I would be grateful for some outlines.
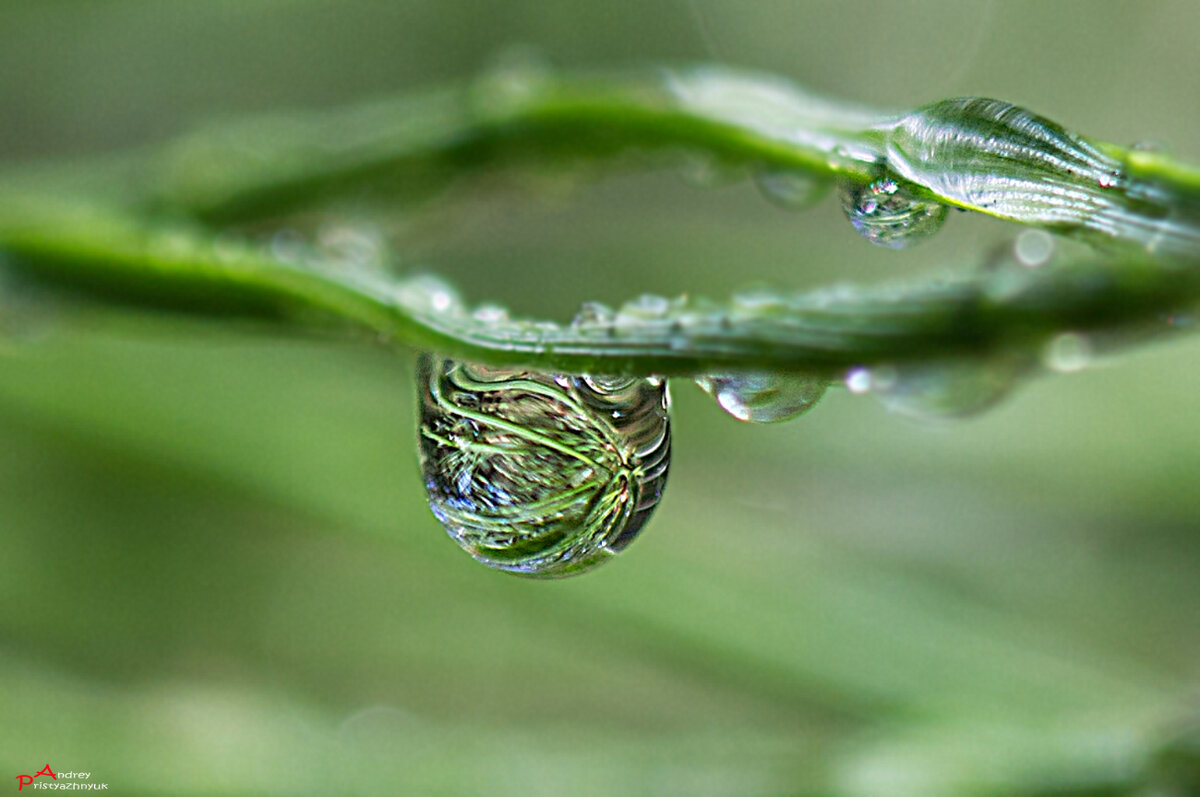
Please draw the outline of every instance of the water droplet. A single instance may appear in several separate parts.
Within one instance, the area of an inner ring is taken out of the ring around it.
[[[535,48],[522,45],[515,45],[500,51],[477,81],[472,91],[473,99],[483,110],[499,114],[514,113],[547,88],[553,78],[553,68],[542,52]]]
[[[731,309],[734,316],[740,319],[761,317],[775,311],[784,310],[788,305],[788,300],[779,291],[764,284],[755,284],[736,290],[731,298]]]
[[[507,309],[500,305],[488,303],[484,303],[477,306],[472,313],[472,319],[486,325],[498,325],[506,323],[510,320],[509,314]]]
[[[444,314],[462,311],[463,307],[461,299],[453,286],[438,277],[431,275],[417,275],[404,280],[396,285],[396,296],[399,302],[411,312],[421,314]]]
[[[978,361],[961,360],[876,367],[872,369],[869,392],[889,410],[914,418],[931,419],[960,418],[976,414],[992,407],[1010,393],[1027,367],[1027,360],[1019,357],[999,357],[992,360]]]
[[[811,409],[826,392],[827,380],[800,375],[759,372],[732,374],[711,374],[696,378],[697,385],[711,395],[725,412],[738,420],[759,423],[767,423],[789,420]]]
[[[768,169],[764,168],[756,171],[753,178],[756,185],[765,198],[785,210],[799,210],[809,207],[818,202],[827,194],[830,186],[829,181],[820,179],[806,172],[776,168]]]
[[[1016,258],[1022,265],[1032,268],[1036,268],[1048,262],[1054,251],[1055,245],[1053,237],[1048,233],[1042,230],[1033,229],[1023,231],[1017,238],[1014,244],[1013,251]]]
[[[305,243],[303,238],[296,230],[286,228],[277,231],[272,236],[269,243],[269,249],[271,256],[282,262],[293,264],[301,263],[305,254]]]
[[[327,224],[318,232],[318,242],[321,253],[325,258],[335,263],[352,267],[378,267],[382,265],[384,243],[380,232],[372,227],[343,224]]]
[[[864,367],[856,367],[849,370],[846,374],[844,379],[844,383],[847,389],[852,393],[858,395],[864,394],[870,391],[872,386],[872,378],[871,371]]]
[[[430,508],[456,542],[475,558],[493,568],[534,577],[561,577],[586,571],[619,553],[639,534],[661,498],[669,469],[670,431],[666,385],[663,379],[569,375],[479,366],[423,354],[418,365],[419,400],[421,404],[420,455]]]
[[[608,306],[599,302],[584,302],[572,321],[572,325],[579,327],[602,326],[606,327],[612,324],[616,313]]]
[[[1053,338],[1046,346],[1043,353],[1043,360],[1047,368],[1060,373],[1073,373],[1081,371],[1088,367],[1092,359],[1093,352],[1091,343],[1087,337],[1078,333],[1063,333]]]
[[[905,248],[921,241],[938,231],[946,218],[946,206],[939,203],[915,198],[890,178],[880,178],[865,186],[850,182],[843,186],[843,210],[855,229],[872,244],[894,249]]]
[[[661,319],[666,317],[671,306],[670,300],[661,296],[650,294],[643,294],[623,304],[620,309],[619,313],[630,315],[649,320]]]
[[[628,332],[640,327],[657,322],[666,323],[672,309],[672,302],[665,297],[649,294],[644,294],[621,305],[612,321],[613,327],[619,332]]]

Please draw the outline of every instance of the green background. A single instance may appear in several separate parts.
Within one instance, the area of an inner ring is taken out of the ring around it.
[[[453,545],[426,508],[415,452],[413,357],[355,344],[278,337],[263,329],[194,320],[7,313],[0,363],[0,781],[40,769],[90,771],[114,793],[714,794],[1079,794],[1161,778],[1150,759],[1200,714],[1200,425],[1200,342],[1187,337],[1101,361],[1082,373],[1036,380],[983,417],[949,424],[916,423],[839,389],[799,421],[764,428],[735,423],[692,385],[674,382],[674,461],[666,497],[641,539],[613,563],[574,581],[533,583],[483,569]],[[897,109],[963,93],[1004,97],[1106,141],[1159,140],[1184,159],[1200,161],[1195,54],[1197,3],[713,2],[11,2],[0,7],[0,160],[60,159],[161,140],[205,121],[251,111],[326,107],[479,73],[513,44],[528,45],[562,68],[714,60],[778,72],[819,93]],[[744,179],[702,189],[668,171],[583,182],[517,175],[456,188],[451,199],[395,212],[388,229],[401,261],[449,276],[471,301],[498,300],[520,312],[564,320],[582,300],[622,301],[642,292],[723,295],[755,279],[788,289],[977,265],[1016,231],[995,221],[953,214],[940,236],[901,254],[874,249],[853,234],[833,200],[796,215],[767,204]]]

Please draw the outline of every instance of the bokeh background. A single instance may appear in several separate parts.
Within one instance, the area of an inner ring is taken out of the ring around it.
[[[163,318],[134,324],[42,322],[0,344],[0,781],[42,768],[91,772],[114,793],[665,794],[1089,794],[1142,788],[1184,756],[1200,683],[1200,340],[1185,337],[1031,384],[977,420],[919,424],[838,389],[807,417],[771,428],[738,424],[687,383],[674,383],[675,454],[669,489],[647,532],[620,558],[584,578],[540,584],[489,571],[455,548],[426,509],[416,458],[413,358],[361,344],[289,338],[215,322]],[[508,2],[14,2],[0,6],[0,161],[58,160],[162,140],[204,121],[256,111],[327,107],[477,74],[514,44],[535,49],[560,68],[713,60],[777,72],[821,93],[897,109],[963,93],[1005,97],[1107,141],[1153,140],[1200,162],[1195,49],[1200,13],[1197,3],[719,2],[714,1]],[[563,321],[582,300],[620,301],[642,292],[723,295],[752,279],[790,288],[976,265],[1015,233],[997,222],[955,214],[938,237],[902,254],[875,250],[850,232],[833,200],[796,215],[767,204],[745,180],[703,189],[667,171],[581,184],[519,180],[459,189],[453,202],[398,212],[390,231],[400,259],[448,275],[468,297]]]

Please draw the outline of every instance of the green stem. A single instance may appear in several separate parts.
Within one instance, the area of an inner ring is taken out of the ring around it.
[[[1150,263],[1141,258],[1031,270],[1014,266],[945,282],[784,295],[764,294],[717,303],[693,299],[671,302],[651,316],[627,314],[585,326],[563,326],[525,321],[475,320],[445,288],[421,279],[396,279],[379,271],[282,261],[262,247],[211,236],[202,229],[146,224],[120,212],[47,200],[36,206],[28,196],[20,198],[22,224],[13,224],[14,208],[0,201],[0,238],[15,269],[40,281],[161,307],[285,320],[302,327],[348,327],[406,346],[482,363],[528,365],[567,372],[693,374],[731,369],[758,368],[834,373],[852,365],[955,357],[980,357],[1037,344],[1060,331],[1104,331],[1157,323],[1164,313],[1200,302],[1200,269]]]
[[[1162,156],[1089,141],[1020,108],[990,100],[947,100],[902,115],[874,112],[813,98],[774,78],[699,67],[632,77],[559,77],[537,72],[497,73],[478,82],[343,111],[255,120],[202,131],[161,149],[67,170],[28,170],[0,184],[0,247],[19,271],[37,280],[159,306],[282,319],[301,326],[349,326],[400,344],[485,363],[526,365],[572,372],[692,374],[745,367],[834,373],[851,365],[990,355],[1033,346],[1062,331],[1096,332],[1143,327],[1200,299],[1200,175]],[[482,165],[515,158],[540,162],[608,156],[628,150],[688,151],[751,169],[782,170],[861,184],[886,174],[918,196],[1111,245],[1111,260],[1057,267],[976,272],[957,281],[707,303],[680,300],[656,316],[627,312],[610,323],[579,327],[475,319],[427,284],[326,262],[289,263],[219,231],[217,226],[263,218],[370,191],[383,196],[443,184]]]
[[[905,113],[885,113],[815,98],[776,78],[709,67],[658,71],[638,76],[563,77],[537,72],[498,73],[474,83],[319,115],[264,118],[199,132],[141,161],[127,183],[134,201],[223,224],[282,213],[347,194],[386,193],[437,186],[487,164],[511,160],[594,159],[632,150],[691,152],[750,169],[802,172],[820,178],[865,183],[885,173],[901,179],[914,194],[954,206],[1103,243],[1131,244],[1140,249],[1196,257],[1200,252],[1200,172],[1162,155],[1086,139],[1014,105],[983,99],[945,100]]]

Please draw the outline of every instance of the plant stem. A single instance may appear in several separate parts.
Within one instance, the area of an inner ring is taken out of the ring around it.
[[[565,78],[537,71],[499,72],[473,83],[341,111],[260,119],[204,130],[157,150],[68,169],[27,170],[0,184],[0,246],[20,273],[40,281],[157,306],[282,319],[301,326],[351,327],[400,344],[471,360],[576,372],[689,374],[744,368],[837,372],[852,365],[959,357],[984,357],[1037,345],[1061,331],[1098,332],[1155,326],[1166,315],[1200,301],[1200,175],[1162,156],[1089,141],[1020,108],[991,100],[948,100],[905,114],[884,114],[813,98],[776,79],[708,67],[635,76]],[[782,170],[861,184],[887,174],[914,195],[1110,245],[1110,257],[1072,266],[978,271],[955,281],[711,302],[678,299],[656,315],[622,314],[610,323],[571,328],[526,321],[476,320],[441,287],[311,257],[290,263],[219,229],[225,225],[269,217],[368,192],[384,197],[443,184],[485,164],[516,158],[540,163],[608,156],[629,150],[687,151],[750,169]]]

